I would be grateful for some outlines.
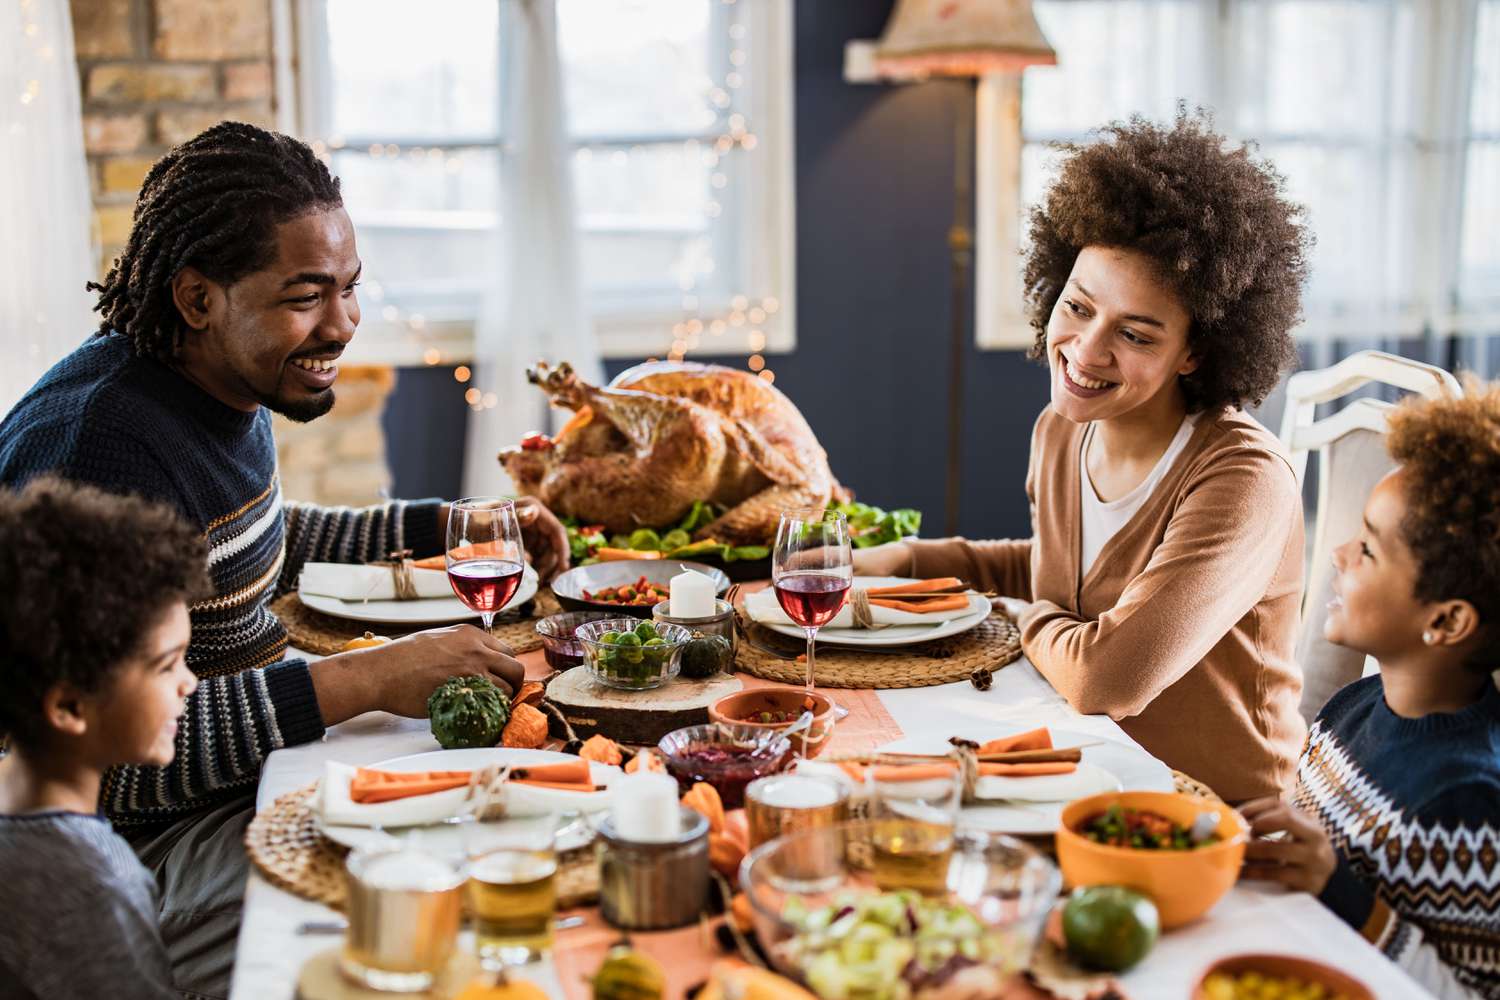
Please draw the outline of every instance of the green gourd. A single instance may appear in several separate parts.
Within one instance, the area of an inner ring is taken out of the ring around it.
[[[695,633],[693,638],[683,646],[680,662],[680,676],[690,679],[705,679],[730,668],[732,661],[732,646],[727,637]]]
[[[444,749],[455,749],[492,746],[497,743],[510,716],[510,698],[487,678],[478,675],[448,679],[432,692],[428,702],[431,731]]]
[[[665,992],[665,977],[660,965],[648,955],[631,949],[627,944],[619,944],[612,948],[591,982],[593,1000],[661,1000]]]

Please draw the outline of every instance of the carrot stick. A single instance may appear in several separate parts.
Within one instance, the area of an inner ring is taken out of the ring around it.
[[[910,599],[904,600],[870,597],[868,602],[873,605],[916,613],[924,613],[966,609],[970,600],[962,594],[933,599]]]
[[[915,765],[878,765],[873,768],[872,775],[876,781],[899,782],[949,778],[957,764],[947,764]]]

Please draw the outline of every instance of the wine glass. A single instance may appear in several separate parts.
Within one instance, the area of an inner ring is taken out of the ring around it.
[[[525,561],[521,530],[513,500],[497,497],[477,497],[451,503],[447,530],[446,563],[450,584],[460,601],[481,616],[485,629],[490,630],[496,613],[503,609],[517,591],[524,571]]]
[[[827,508],[818,507],[785,511],[780,517],[773,556],[773,585],[780,605],[792,621],[804,628],[808,637],[806,686],[809,691],[814,687],[814,647],[818,629],[834,618],[845,602],[853,580],[852,554],[847,520],[843,514]]]

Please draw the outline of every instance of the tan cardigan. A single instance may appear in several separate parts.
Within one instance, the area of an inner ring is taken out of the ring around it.
[[[1087,576],[1080,580],[1080,448],[1084,428],[1047,408],[1035,424],[1027,482],[1035,536],[1027,541],[970,542],[960,538],[913,542],[913,576],[960,576],[975,584],[1035,602],[1020,622],[1024,653],[1078,712],[1108,714],[1155,757],[1209,785],[1230,802],[1279,793],[1289,780],[1306,731],[1297,709],[1302,675],[1293,658],[1303,574],[1303,525],[1300,493],[1280,442],[1255,420],[1235,409],[1202,417],[1184,449],[1140,510],[1104,547]]]

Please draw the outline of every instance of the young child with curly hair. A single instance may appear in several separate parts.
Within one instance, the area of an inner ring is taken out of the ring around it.
[[[1285,831],[1283,839],[1255,840],[1248,846],[1245,873],[1313,893],[1438,997],[1500,996],[1500,695],[1491,673],[1500,667],[1500,386],[1470,380],[1463,399],[1408,400],[1391,416],[1387,448],[1400,465],[1375,487],[1364,509],[1363,530],[1335,551],[1335,593],[1323,631],[1328,640],[1377,658],[1381,672],[1340,689],[1315,718],[1299,764],[1292,806],[1272,796],[1241,806],[1257,836]]]
[[[1274,169],[1215,132],[1208,120],[1182,112],[1165,127],[1137,118],[1105,127],[1095,142],[1071,146],[1032,221],[1024,276],[1037,356],[1051,367],[1051,400],[1034,427],[1027,487],[1033,510],[1033,536],[1020,541],[933,540],[867,549],[856,555],[857,573],[960,577],[1015,599],[1024,651],[1038,671],[1080,712],[1108,714],[1151,753],[1235,801],[1274,793],[1287,783],[1306,728],[1297,712],[1301,676],[1293,657],[1302,582],[1303,524],[1299,489],[1283,448],[1242,406],[1261,401],[1296,357],[1290,331],[1298,318],[1309,238]]]
[[[189,637],[188,602],[210,592],[205,540],[167,508],[44,477],[19,492],[0,492],[0,657],[0,730],[9,748],[0,762],[0,911],[17,916],[0,936],[0,996],[7,998],[82,997],[175,998],[171,967],[159,930],[155,880],[98,810],[104,771],[122,764],[167,765],[174,757],[180,718],[197,681],[184,660]]]

